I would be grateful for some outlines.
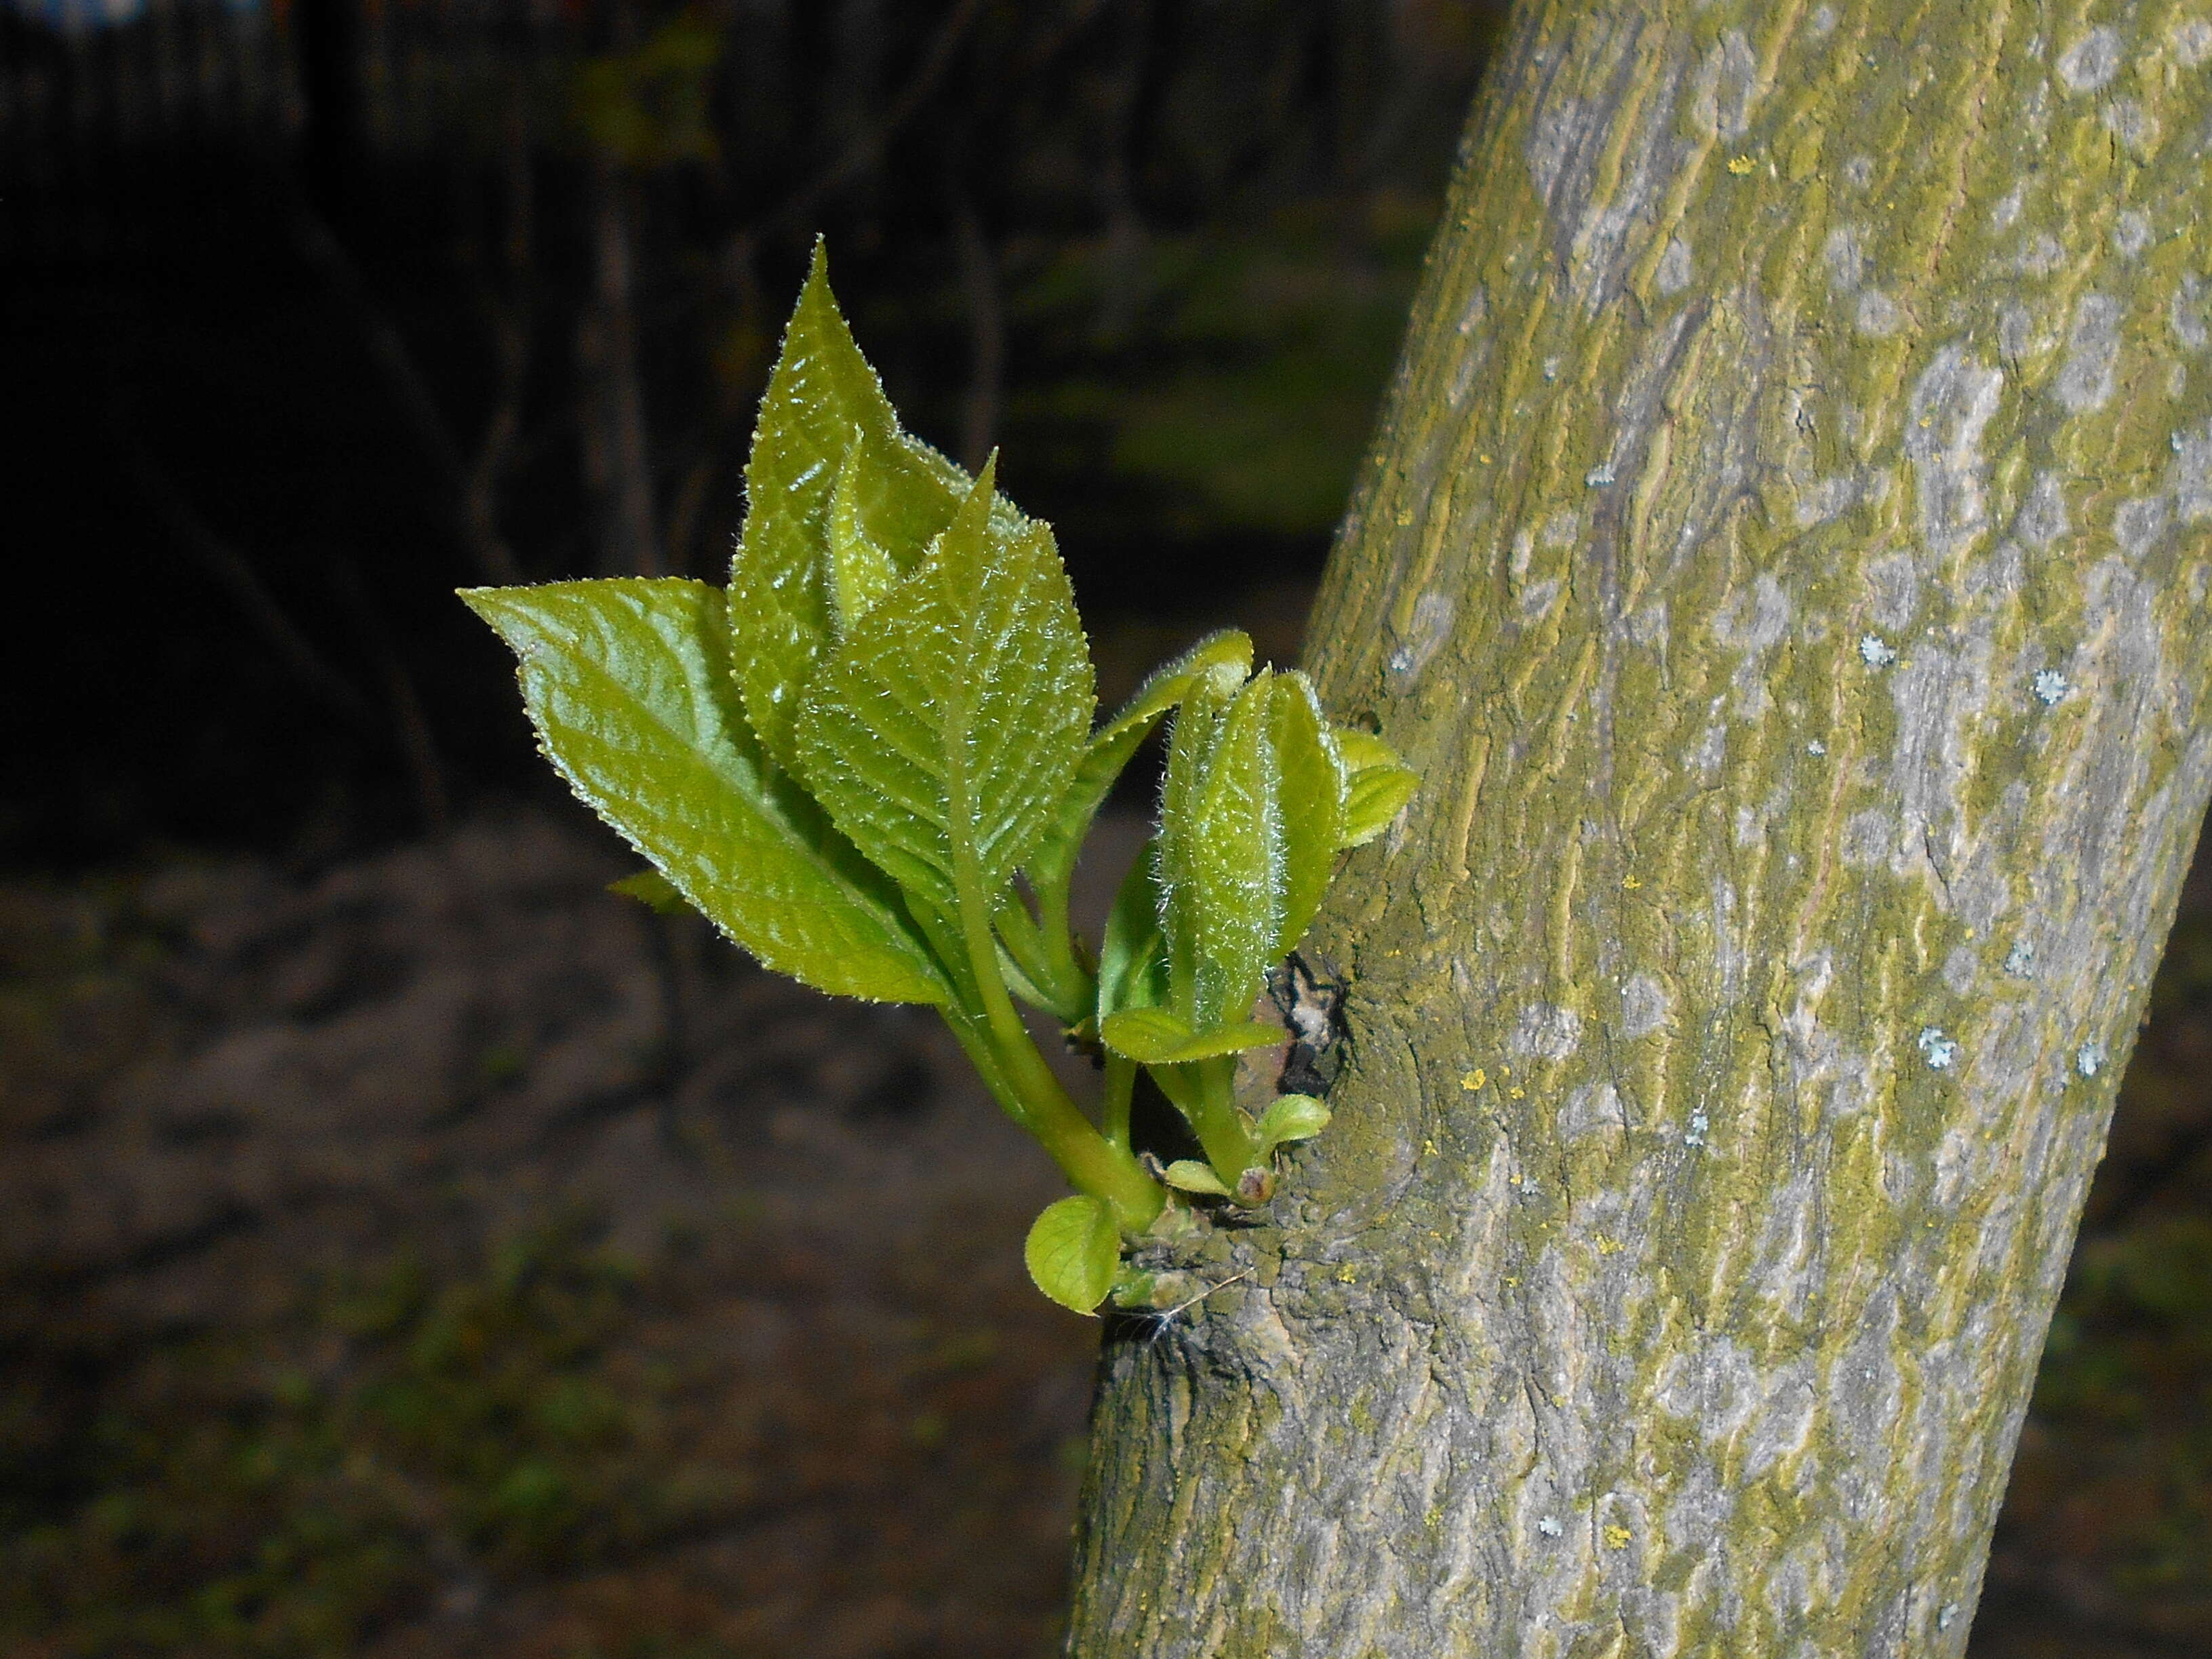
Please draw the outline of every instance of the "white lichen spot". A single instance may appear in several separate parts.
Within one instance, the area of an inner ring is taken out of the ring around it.
[[[1557,1518],[1550,1516],[1539,1517],[1537,1529],[1545,1538],[1556,1539],[1563,1535],[1564,1527]]]
[[[1992,228],[2000,231],[2010,228],[2021,218],[2025,204],[2025,184],[2018,185],[1991,208],[1990,221]]]
[[[1565,549],[1573,545],[1581,532],[1582,519],[1580,513],[1573,509],[1564,509],[1553,514],[1540,527],[1539,533],[1542,544],[1548,549]]]
[[[1809,33],[1816,39],[1824,38],[1833,32],[1838,21],[1838,15],[1832,6],[1823,4],[1814,13],[1808,22]]]
[[[1953,1066],[1958,1055],[1958,1045],[1938,1027],[1926,1026],[1919,1032],[1916,1041],[1929,1069],[1946,1072]]]
[[[1740,139],[1749,129],[1753,112],[1759,97],[1760,79],[1758,56],[1747,33],[1738,27],[1724,30],[1701,64],[1692,120],[1709,125],[1723,138]]]
[[[1570,98],[1544,105],[1537,112],[1524,152],[1539,194],[1550,207],[1555,188],[1560,182],[1577,135],[1585,124],[1586,110],[1582,100]]]
[[[1668,607],[1664,601],[1658,601],[1638,609],[1628,618],[1626,630],[1631,642],[1649,648],[1663,645],[1668,638],[1669,623]]]
[[[1709,778],[1717,771],[1726,757],[1726,732],[1723,726],[1717,724],[1707,726],[1696,750],[1691,756],[1692,765],[1704,776]]]
[[[1918,606],[1919,574],[1917,563],[1911,552],[1899,550],[1869,562],[1865,577],[1870,598],[1870,612],[1875,623],[1897,632],[1908,629]]]
[[[2038,473],[2016,520],[2014,532],[2021,540],[2041,551],[2046,550],[2069,532],[2071,527],[2062,478],[2054,471]]]
[[[1858,654],[1868,666],[1879,669],[1888,666],[1897,660],[1897,652],[1877,635],[1869,633],[1862,635],[1857,645]]]
[[[1455,602],[1448,595],[1439,592],[1424,593],[1416,603],[1408,628],[1385,664],[1385,674],[1394,689],[1401,690],[1416,679],[1449,635],[1455,616]]]
[[[2075,1054],[2075,1066],[2078,1073],[2084,1079],[2094,1078],[2103,1068],[2107,1055],[2102,1044],[2094,1042],[2082,1043]]]
[[[1805,752],[1809,756],[1816,757],[1824,757],[1827,752],[1826,744],[1818,738],[1807,742]]]
[[[1684,1146],[1691,1147],[1701,1147],[1705,1145],[1710,1125],[1708,1115],[1700,1109],[1692,1114],[1688,1127],[1682,1136]]]
[[[2118,215],[2111,238],[2114,248],[2123,258],[2131,259],[2142,254],[2151,243],[2153,232],[2148,215],[2131,210]]]
[[[2097,91],[2109,84],[2118,72],[2121,59],[2120,40],[2117,31],[2106,26],[2091,30],[2061,54],[2056,66],[2057,76],[2069,92],[2078,94]]]
[[[1583,481],[1586,488],[1600,488],[1612,485],[1615,481],[1615,470],[1613,463],[1609,459],[1587,470]]]
[[[1516,582],[1525,578],[1529,567],[1534,548],[1534,540],[1531,532],[1524,528],[1516,532],[1510,544],[1508,574]]]
[[[2011,976],[2024,979],[2034,978],[2035,948],[2032,941],[2017,939],[2010,947],[2002,964],[2004,971]]]
[[[1823,254],[1832,286],[1837,292],[1847,295],[1856,291],[1864,280],[1867,261],[1858,226],[1843,223],[1832,230],[1824,245]]]
[[[1971,946],[1962,945],[1954,948],[1946,957],[1942,971],[1944,981],[1955,995],[1963,997],[1968,994],[1978,974],[1979,961],[1978,954]]]
[[[1957,1603],[1946,1603],[1939,1610],[1936,1618],[1936,1625],[1939,1632],[1947,1631],[1954,1621],[1961,1610]]]
[[[2170,466],[2167,483],[2176,514],[2184,524],[2195,524],[2212,516],[2212,422],[2196,432],[2177,431],[2170,435],[2170,445],[2175,459]]]
[[[1541,371],[1544,379],[1548,382],[1556,381],[1563,360],[1556,356],[1546,359],[1543,363]]]
[[[2119,303],[2110,296],[2093,293],[2083,295],[2076,306],[2068,343],[2068,357],[2055,382],[2054,393],[2070,411],[2079,414],[2100,410],[2109,399],[2114,388],[2120,345],[2119,325],[2122,313]]]
[[[2127,500],[2114,510],[2113,535],[2124,552],[2131,558],[2140,559],[2156,542],[2166,526],[2169,507],[2166,497],[2161,495]]]
[[[1563,589],[1563,581],[1558,578],[1550,578],[1526,585],[1521,593],[1517,608],[1519,617],[1523,625],[1532,623],[1547,613]]]
[[[1509,1049],[1518,1057],[1538,1059],[1555,1063],[1570,1058],[1578,1048],[1581,1032],[1581,1018],[1571,1010],[1555,1004],[1533,1003],[1522,1008],[1508,1042]]]
[[[2033,343],[2033,316],[2027,307],[2017,301],[2007,301],[1998,310],[1997,338],[2001,354],[2015,364],[2028,353]]]
[[[2056,237],[2047,233],[2039,233],[2027,240],[2017,261],[2017,268],[2022,274],[2032,276],[2048,276],[2059,269],[2064,261],[2064,247]]]
[[[1640,1039],[1659,1030],[1669,1022],[1669,997],[1662,981],[1646,971],[1632,975],[1622,987],[1622,1036],[1630,1040]]]
[[[1905,312],[1888,295],[1876,289],[1866,289],[1859,293],[1853,324],[1859,333],[1873,337],[1887,337],[1898,332],[1907,320]]]
[[[2002,371],[1972,361],[1957,345],[1943,347],[1916,382],[1909,403],[1903,448],[1915,467],[1923,540],[1930,550],[1944,556],[1954,554],[1983,532],[1987,521],[1984,480],[1987,466],[1980,448],[1984,430],[2000,406],[2004,382]]]
[[[2067,695],[2069,686],[2065,675],[2055,670],[2045,669],[2036,672],[2032,682],[2033,695],[2046,708],[2057,706]]]
[[[1860,481],[1850,476],[1839,475],[1815,481],[1800,495],[1795,508],[1796,521],[1802,529],[1825,523],[1842,514],[1856,503],[1861,492]]]
[[[2157,147],[2158,125],[2136,99],[2118,99],[2105,106],[2100,113],[2101,125],[2124,145],[2140,157],[2146,157]]]
[[[2168,38],[2176,58],[2184,67],[2197,68],[2212,56],[2212,23],[2198,19],[2176,21],[2170,29]]]
[[[1680,292],[1688,285],[1692,273],[1690,249],[1680,237],[1670,238],[1655,272],[1656,287],[1662,295],[1672,295]]]

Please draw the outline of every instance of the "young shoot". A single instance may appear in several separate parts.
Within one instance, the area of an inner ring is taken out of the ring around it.
[[[975,478],[904,431],[835,305],[818,246],[764,397],[747,470],[747,509],[726,589],[685,579],[605,579],[465,591],[461,596],[511,647],[541,749],[568,782],[652,866],[618,885],[641,899],[694,907],[763,963],[826,993],[935,1006],[1003,1109],[1039,1140],[1076,1190],[1038,1217],[1025,1249],[1031,1276],[1049,1297],[1089,1313],[1114,1290],[1125,1245],[1175,1225],[1197,1203],[1257,1206],[1273,1193],[1275,1147],[1316,1134],[1329,1115],[1318,1098],[1284,1094],[1255,1121],[1231,1094],[1237,1052],[1283,1040],[1282,1028],[1249,1018],[1266,977],[1313,920],[1341,851],[1379,834],[1412,793],[1413,775],[1378,738],[1329,724],[1304,675],[1253,668],[1249,638],[1218,633],[1155,672],[1125,708],[1098,726],[1088,647],[1051,532],[995,490],[995,460]],[[1079,852],[1112,785],[1149,732],[1173,714],[1159,829],[1128,876],[1095,953],[1071,930],[1068,893]],[[1130,1142],[1130,1100],[1141,1069],[1187,1120],[1205,1158],[1158,1165]],[[1036,1046],[1016,1003],[1040,1011],[1101,1054],[1100,1088],[1088,1108],[1073,1099]]]

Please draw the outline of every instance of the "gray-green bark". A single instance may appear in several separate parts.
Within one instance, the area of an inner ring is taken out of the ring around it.
[[[2045,1328],[2212,775],[2207,555],[2212,555],[2211,6],[1541,0],[1523,6],[1475,116],[1379,441],[1322,592],[1312,654],[1339,717],[1366,715],[1425,771],[1423,790],[1386,840],[1358,854],[1317,940],[1350,973],[1353,1060],[1270,1225],[1212,1238],[1198,1282],[1247,1272],[1164,1330],[1109,1339],[1079,1553],[1072,1652],[1123,1656],[1917,1655],[1960,1652]]]

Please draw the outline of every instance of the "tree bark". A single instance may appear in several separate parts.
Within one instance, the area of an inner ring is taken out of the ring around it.
[[[1338,717],[1370,721],[1422,769],[1421,791],[1384,840],[1355,855],[1316,939],[1346,970],[1350,1054],[1330,1129],[1301,1157],[1265,1225],[1216,1232],[1184,1266],[1216,1292],[1172,1322],[1109,1332],[1079,1541],[1071,1651],[1080,1656],[1940,1655],[1962,1651],[2013,1448],[2089,1176],[2212,781],[2205,607],[2212,541],[2212,237],[2206,222],[2212,15],[2162,3],[2101,12],[1988,0],[1748,4],[1736,0],[1530,0],[1480,98],[1379,437],[1322,587],[1310,655]]]

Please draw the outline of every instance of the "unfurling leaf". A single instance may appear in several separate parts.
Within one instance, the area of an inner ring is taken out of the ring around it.
[[[942,502],[941,526],[969,484],[955,464],[903,434],[877,376],[861,354],[830,295],[824,254],[819,244],[763,398],[746,471],[747,509],[730,579],[732,660],[750,722],[772,760],[786,770],[795,769],[795,728],[802,696],[835,633],[834,591],[829,556],[830,507],[848,450],[859,447],[873,482],[866,489],[857,476],[848,489],[849,522],[896,562],[890,525],[909,533]]]
[[[1225,630],[1206,637],[1180,657],[1152,672],[1120,710],[1092,733],[1067,790],[1025,867],[1033,883],[1041,889],[1067,881],[1085,836],[1115,781],[1152,728],[1184,697],[1199,677],[1218,667],[1233,668],[1240,680],[1250,671],[1252,647],[1249,637],[1239,630]]]
[[[609,884],[607,890],[632,899],[664,915],[684,914],[692,908],[681,892],[656,869],[648,868]]]
[[[646,856],[684,896],[767,966],[825,991],[875,1000],[942,1004],[950,995],[945,981],[882,875],[868,868],[803,799],[779,795],[738,707],[727,669],[722,595],[702,583],[674,579],[624,579],[469,590],[462,596],[517,653],[525,701],[545,753],[580,797]]]
[[[990,514],[993,470],[988,466],[924,561],[861,618],[817,670],[796,730],[801,774],[840,829],[878,866],[945,918],[957,914],[963,892],[988,911],[1036,841],[1075,768],[1094,706],[1091,665],[1065,573],[1044,526],[1029,522],[1010,535]]]
[[[1413,794],[1418,781],[1416,773],[1402,766],[1370,768],[1353,775],[1348,790],[1342,846],[1346,848],[1362,846],[1385,830]]]
[[[1025,1239],[1024,1260],[1032,1280],[1048,1297],[1079,1313],[1089,1315],[1103,1301],[1113,1286],[1120,1260],[1120,1236],[1109,1207],[1101,1200],[1084,1194],[1057,1200],[1040,1213]]]
[[[1130,1008],[1109,1017],[1101,1024],[1100,1036],[1109,1049],[1150,1066],[1184,1064],[1283,1042],[1287,1036],[1282,1026],[1245,1020],[1195,1033],[1165,1008]]]
[[[1231,1195],[1231,1189],[1208,1164],[1200,1161],[1185,1159],[1170,1163],[1163,1172],[1163,1178],[1168,1185],[1179,1190],[1200,1194],[1227,1197]]]
[[[1164,787],[1158,867],[1169,974],[1169,1007],[1193,1030],[1208,1029],[1242,1016],[1253,1000],[1273,949],[1281,913],[1283,842],[1280,805],[1267,728],[1270,676],[1264,673],[1237,690],[1233,668],[1217,668],[1197,680],[1178,713]]]
[[[1319,1133],[1330,1121],[1331,1113],[1324,1103],[1313,1097],[1298,1093],[1278,1096],[1261,1115],[1255,1134],[1264,1151],[1291,1141],[1310,1139]]]
[[[1145,846],[1124,880],[1105,926],[1098,962],[1097,1018],[1100,1024],[1122,1010],[1158,1007],[1166,997],[1166,973],[1158,888],[1153,877],[1154,846]]]
[[[1348,775],[1340,846],[1349,848],[1366,843],[1385,830],[1413,794],[1418,777],[1389,745],[1373,734],[1355,728],[1338,727],[1333,732]]]
[[[1279,796],[1283,841],[1280,906],[1270,958],[1279,957],[1294,945],[1310,925],[1327,891],[1341,846],[1346,783],[1345,768],[1310,680],[1294,671],[1273,675],[1270,683],[1268,741],[1273,755],[1275,786]]]

